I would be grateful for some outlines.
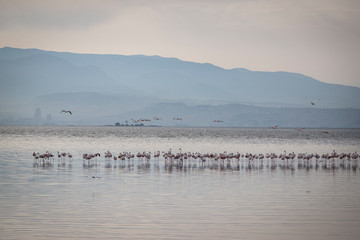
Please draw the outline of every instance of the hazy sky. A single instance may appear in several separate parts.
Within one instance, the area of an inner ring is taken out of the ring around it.
[[[299,72],[325,82],[360,86],[360,0],[354,0],[97,0],[0,0],[0,47],[37,48],[47,50],[76,52],[81,53],[105,53],[130,55],[134,54],[157,55],[198,62],[207,62],[225,68],[247,68],[251,70]]]

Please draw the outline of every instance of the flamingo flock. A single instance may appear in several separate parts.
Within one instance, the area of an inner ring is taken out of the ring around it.
[[[315,153],[300,153],[296,154],[293,152],[288,153],[285,151],[279,154],[274,153],[258,154],[237,152],[233,153],[224,152],[216,153],[184,152],[180,148],[176,153],[171,149],[164,151],[158,151],[150,152],[146,151],[134,153],[124,151],[117,154],[107,151],[103,154],[97,153],[86,153],[82,154],[83,167],[89,168],[100,166],[100,162],[104,163],[106,168],[113,167],[135,166],[133,165],[148,167],[155,166],[159,167],[162,163],[165,168],[179,167],[178,168],[194,167],[216,169],[238,169],[245,168],[247,169],[267,167],[273,169],[279,168],[300,169],[304,168],[308,169],[312,168],[319,169],[351,169],[355,170],[359,169],[359,155],[357,152],[351,153],[338,153],[334,150],[333,152],[321,154]],[[65,152],[59,152],[55,155],[47,151],[42,154],[33,152],[34,166],[53,166],[56,157],[60,166],[65,166],[66,162],[72,165],[73,161],[73,155]]]
[[[33,162],[34,166],[36,165],[49,166],[53,166],[53,165],[55,161],[55,155],[51,153],[48,151],[45,152],[45,153],[33,152]],[[71,165],[73,161],[73,156],[71,153],[61,152],[61,154],[58,150],[56,157],[57,156],[58,161],[59,165],[65,165],[68,161]]]
[[[139,119],[131,119],[134,123],[145,122],[149,122],[152,120],[148,118],[141,118]],[[181,121],[184,119],[180,117],[173,117],[172,120],[177,121]],[[221,120],[216,119],[212,121],[215,123],[221,123],[225,121]],[[158,117],[153,117],[153,120],[158,121],[162,120],[162,118]]]

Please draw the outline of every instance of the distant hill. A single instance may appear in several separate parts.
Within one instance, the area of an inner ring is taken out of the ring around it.
[[[35,108],[39,107],[45,112],[57,116],[59,108],[74,108],[83,115],[73,115],[74,124],[101,124],[118,119],[131,119],[131,116],[150,115],[161,105],[164,109],[159,114],[165,115],[173,110],[179,115],[186,114],[194,122],[181,123],[187,125],[210,125],[202,118],[219,118],[223,116],[228,119],[224,125],[233,126],[266,126],[273,122],[280,122],[274,116],[283,116],[284,126],[301,126],[300,118],[309,118],[309,113],[315,119],[303,122],[307,127],[323,125],[329,127],[355,127],[360,125],[357,115],[360,108],[360,88],[333,84],[328,84],[298,73],[252,71],[245,69],[225,69],[209,64],[194,63],[173,58],[137,55],[133,56],[67,53],[29,49],[6,48],[0,48],[0,119],[10,119],[31,118]],[[327,124],[323,122],[323,116],[339,119],[340,111],[352,119],[348,120],[333,122]],[[313,114],[315,108],[317,112],[329,111],[320,117]],[[309,101],[320,99],[313,107]],[[237,120],[249,118],[247,123]],[[301,111],[308,116],[301,116]],[[175,124],[171,120],[168,125]]]

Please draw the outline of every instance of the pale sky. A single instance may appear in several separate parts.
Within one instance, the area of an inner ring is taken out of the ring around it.
[[[178,58],[182,60],[213,64],[227,69],[234,68],[245,68],[255,71],[284,71],[302,73],[324,82],[356,86],[360,87],[360,0],[354,0],[0,0],[0,47],[35,48],[46,50],[86,53],[115,54],[128,55],[139,54]]]

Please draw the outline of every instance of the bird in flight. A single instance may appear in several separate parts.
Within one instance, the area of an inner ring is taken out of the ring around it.
[[[321,99],[317,99],[315,100],[310,102],[312,106],[313,105],[314,106],[316,101],[319,101]]]
[[[135,123],[140,122],[152,121],[149,119],[145,119],[141,118],[137,120],[132,119],[132,121],[137,122]]]
[[[59,113],[65,112],[63,113],[70,113],[68,114],[72,115],[72,112],[68,110],[63,110]]]
[[[274,125],[276,126],[272,126],[272,129],[276,129],[279,125]]]
[[[174,117],[173,120],[182,120],[182,118],[176,117]]]
[[[222,120],[213,120],[213,122],[219,122],[219,123],[224,121]]]

